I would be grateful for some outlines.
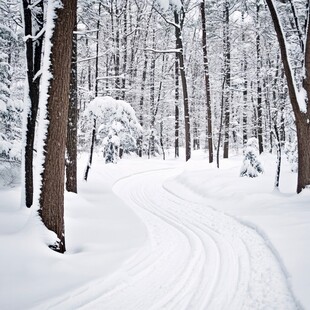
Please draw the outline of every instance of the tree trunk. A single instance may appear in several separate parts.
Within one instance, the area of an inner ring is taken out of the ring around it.
[[[179,156],[179,63],[178,56],[176,53],[175,58],[175,73],[174,77],[175,83],[175,139],[174,143],[175,153],[175,158],[178,158]]]
[[[310,138],[310,132],[309,115],[302,114],[296,123],[297,134],[298,152],[298,172],[297,189],[297,193],[299,193],[305,188],[310,186],[310,142],[309,144]]]
[[[96,49],[95,70],[95,97],[99,96],[98,95],[98,86],[99,82],[98,78],[99,74],[99,40],[100,20],[101,8],[101,4],[99,1],[98,13],[99,17],[97,21],[96,43]],[[91,169],[93,154],[95,144],[96,136],[96,116],[95,114],[93,121],[93,127],[92,131],[91,142],[89,158],[84,176],[84,180],[87,181],[89,172],[90,168]]]
[[[178,54],[179,64],[179,68],[181,79],[183,94],[184,117],[185,131],[185,157],[187,162],[191,156],[191,147],[190,128],[189,107],[189,103],[187,85],[186,75],[185,70],[183,45],[181,32],[181,28],[184,18],[184,12],[182,7],[181,12],[182,16],[180,21],[178,12],[174,10],[174,20],[176,25],[175,32],[177,47],[180,51]]]
[[[296,90],[294,83],[293,76],[289,62],[286,48],[285,37],[280,24],[280,21],[272,0],[266,0],[274,25],[280,48],[281,56],[287,81],[287,82],[291,104],[294,112],[296,124],[298,149],[298,168],[297,191],[299,194],[302,190],[310,185],[310,142],[309,144],[310,136],[310,104],[309,100],[305,101],[306,111],[301,110],[298,102]],[[307,34],[305,52],[305,69],[306,75],[303,82],[303,86],[307,94],[307,98],[310,98],[310,27],[310,23],[308,22],[306,32]],[[308,9],[308,21],[310,13]]]
[[[224,79],[222,83],[222,91],[221,102],[221,106],[220,111],[221,109],[220,116],[219,133],[218,137],[217,150],[216,158],[217,160],[217,168],[219,168],[219,158],[220,148],[222,136],[223,119],[224,117],[224,104],[225,98],[224,100],[225,94],[225,87],[226,83],[225,81],[225,77],[224,75]]]
[[[230,87],[231,83],[230,78],[230,61],[231,55],[230,48],[230,44],[229,21],[229,15],[230,13],[229,2],[230,1],[226,0],[224,7],[224,38],[223,36],[224,42],[224,69],[225,81],[226,85],[224,88],[225,92],[224,101],[224,126],[225,126],[223,151],[223,158],[228,158],[229,152],[229,148],[230,114]]]
[[[146,30],[147,30],[144,39],[144,43],[143,47],[144,51],[144,62],[142,75],[141,88],[141,93],[139,106],[140,110],[139,121],[141,127],[143,127],[144,119],[143,120],[144,108],[144,94],[146,83],[147,76],[148,58],[148,54],[146,50],[147,44],[147,38],[149,26],[153,11],[151,11],[148,17],[147,25]],[[138,153],[139,157],[142,157],[143,153],[143,136],[141,135],[138,139],[137,143],[138,149]]]
[[[150,124],[149,149],[148,152],[149,157],[151,156],[155,156],[155,127],[156,113],[157,113],[155,105],[155,78],[156,58],[155,53],[151,56],[150,67],[150,78],[149,82],[150,86],[150,117],[151,115]],[[155,41],[155,28],[153,28],[152,31],[152,47],[154,50],[156,46]]]
[[[259,153],[260,155],[263,151],[263,138],[262,117],[262,98],[261,79],[261,73],[260,73],[262,65],[261,64],[261,47],[259,29],[260,29],[259,20],[260,4],[260,0],[257,0],[256,5],[256,37],[256,45],[257,67],[257,99],[257,127],[258,139]]]
[[[34,42],[31,36],[35,36],[43,29],[43,0],[38,2],[36,6],[35,5],[36,11],[35,17],[38,25],[37,31],[33,34],[33,29],[37,28],[33,26],[34,21],[32,14],[34,14],[29,6],[30,4],[28,0],[23,0],[24,28],[25,37],[30,36],[26,41],[26,51],[27,73],[28,95],[30,106],[27,114],[26,127],[26,139],[24,164],[25,174],[25,202],[27,207],[31,207],[33,203],[33,156],[35,132],[38,109],[39,101],[39,96],[40,76],[36,76],[41,67],[41,60],[43,41],[43,34]]]
[[[51,39],[51,54],[44,57],[50,57],[50,70],[53,77],[50,81],[48,89],[47,110],[47,118],[48,122],[46,139],[44,143],[44,158],[41,189],[39,200],[40,207],[39,212],[43,222],[48,229],[54,231],[58,238],[57,243],[50,246],[53,249],[62,253],[65,252],[64,210],[64,185],[65,163],[65,153],[67,130],[67,123],[70,89],[70,79],[72,48],[73,29],[75,24],[76,8],[77,5],[76,0],[62,0],[62,8],[56,8],[56,15],[57,17]],[[50,1],[48,5],[53,5],[54,1]]]
[[[207,49],[207,41],[206,28],[205,5],[205,0],[203,0],[200,4],[200,8],[202,24],[202,38],[203,52],[204,74],[205,78],[206,100],[206,109],[207,131],[206,133],[207,141],[209,156],[209,163],[213,163],[213,152],[212,129],[212,124],[211,101],[210,86],[209,69]]]
[[[144,54],[144,63],[142,76],[141,89],[141,93],[139,106],[140,110],[139,119],[140,126],[143,127],[144,119],[143,120],[144,108],[144,92],[146,83],[146,79],[148,63],[148,55],[146,51]],[[142,157],[143,151],[143,136],[141,135],[138,139],[138,153],[139,157]],[[146,45],[146,38],[145,40],[145,47]]]
[[[77,94],[77,35],[74,33],[73,37],[71,69],[70,84],[70,100],[68,114],[67,142],[66,149],[67,147],[66,172],[66,191],[71,192],[77,193],[77,123],[78,119]],[[75,32],[76,30],[76,22],[75,20]]]
[[[248,65],[247,62],[247,57],[245,49],[245,29],[244,29],[246,26],[243,26],[242,33],[243,54],[243,67],[242,65],[243,73],[243,80],[244,78],[243,86],[244,88],[242,94],[243,92],[243,102],[242,123],[242,127],[243,145],[244,147],[247,143],[247,138],[248,140],[247,133],[247,127],[248,109],[247,105],[248,93],[248,89],[247,68]],[[242,10],[242,24],[244,25],[244,10]]]
[[[275,188],[279,188],[279,184],[281,168],[281,144],[277,127],[276,122],[275,120],[274,123],[274,132],[276,140],[277,154],[277,162],[276,171],[275,184]]]
[[[114,39],[115,44],[114,49],[115,47],[115,61],[114,65],[115,81],[115,90],[116,88],[115,98],[116,100],[120,99],[120,52],[120,29],[119,14],[119,10],[116,2],[115,14],[116,18],[115,25],[116,29],[115,34],[115,41]]]
[[[124,17],[124,31],[122,43],[122,46],[124,50],[122,72],[123,73],[122,84],[121,89],[122,87],[122,100],[125,100],[126,90],[125,91],[126,84],[126,80],[127,62],[128,57],[127,48],[127,14],[128,8],[127,10],[128,4],[128,0],[125,0],[123,11]]]
[[[95,143],[96,131],[96,118],[94,118],[93,121],[93,126],[91,139],[90,154],[89,158],[85,172],[84,176],[84,180],[87,181],[90,168],[91,168],[93,155],[94,147]]]

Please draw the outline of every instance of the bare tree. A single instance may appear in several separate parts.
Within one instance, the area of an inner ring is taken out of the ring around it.
[[[263,127],[262,122],[263,124],[262,115],[262,96],[261,75],[262,59],[261,52],[261,40],[259,30],[260,32],[260,0],[256,0],[256,48],[257,64],[256,68],[257,90],[257,129],[258,139],[259,153],[261,154],[263,151]]]
[[[287,82],[291,104],[294,112],[297,133],[298,155],[298,169],[297,192],[298,194],[305,188],[310,185],[310,124],[310,76],[310,29],[309,16],[310,12],[308,8],[307,25],[305,30],[306,38],[305,50],[303,54],[304,58],[305,71],[305,75],[303,78],[303,87],[306,93],[306,97],[298,100],[298,90],[295,84],[294,76],[289,58],[287,45],[285,39],[285,34],[283,30],[277,10],[272,0],[266,0],[273,21],[279,44],[284,70],[287,80]]]
[[[231,63],[231,55],[230,34],[229,25],[230,5],[228,0],[225,0],[223,12],[224,22],[223,34],[224,56],[224,75],[225,87],[223,88],[224,94],[224,125],[225,129],[224,134],[223,157],[228,159],[229,149],[229,141],[230,119],[230,97],[231,75],[230,69]]]
[[[176,46],[179,50],[178,54],[179,66],[179,70],[180,74],[183,93],[184,118],[185,128],[185,153],[186,161],[190,159],[191,155],[191,145],[190,128],[189,105],[189,99],[187,87],[187,82],[185,69],[184,56],[183,44],[181,31],[183,26],[185,15],[185,13],[183,5],[179,13],[176,9],[174,12],[175,31],[176,41]]]
[[[206,107],[207,113],[206,117],[207,121],[207,128],[206,132],[208,149],[209,155],[209,163],[213,163],[213,152],[212,129],[212,123],[211,102],[210,85],[209,70],[209,66],[207,50],[207,39],[205,8],[205,0],[203,0],[200,4],[201,19],[202,27],[202,42],[203,54],[204,74],[205,78],[206,98]]]
[[[40,76],[39,72],[41,67],[41,60],[43,41],[43,0],[37,1],[34,5],[30,5],[31,1],[27,0],[23,0],[23,10],[24,32],[26,40],[26,55],[27,77],[27,96],[29,101],[29,105],[27,113],[26,128],[26,140],[24,154],[25,184],[25,202],[27,207],[31,207],[33,203],[33,160],[34,144],[36,123],[39,103],[39,96]]]

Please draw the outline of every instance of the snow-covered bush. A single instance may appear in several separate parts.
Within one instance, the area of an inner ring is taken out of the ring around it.
[[[135,152],[137,147],[136,142],[142,131],[141,127],[133,109],[130,104],[122,100],[117,100],[109,96],[105,96],[103,97],[97,97],[93,100],[90,103],[85,110],[83,120],[88,124],[82,124],[86,134],[89,134],[94,118],[96,119],[97,127],[97,140],[102,146],[105,159],[107,163],[112,162],[117,162],[118,158],[122,156],[122,152],[128,153]]]
[[[108,163],[115,163],[118,161],[119,157],[119,152],[120,140],[117,134],[114,130],[115,129],[111,129],[109,132],[108,136],[103,139],[103,153],[105,158],[105,162]]]
[[[295,140],[296,141],[286,143],[285,148],[285,153],[287,157],[288,162],[290,163],[291,169],[292,172],[297,173],[298,169],[298,156],[297,145],[297,141]]]
[[[244,160],[243,161],[243,165],[241,169],[240,174],[241,177],[246,176],[253,178],[258,176],[259,173],[263,173],[263,169],[261,164],[259,160],[257,159],[258,151],[258,142],[256,138],[250,138],[247,143]]]

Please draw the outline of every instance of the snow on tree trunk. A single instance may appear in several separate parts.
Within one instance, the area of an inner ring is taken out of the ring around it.
[[[40,97],[40,128],[41,158],[42,169],[39,193],[39,213],[45,226],[50,230],[56,233],[57,239],[54,244],[49,245],[51,248],[62,253],[65,252],[64,209],[64,185],[65,163],[65,153],[67,130],[67,123],[70,88],[70,77],[73,32],[75,21],[76,7],[77,3],[73,0],[69,0],[57,1],[51,0],[48,2],[45,47],[42,81]]]

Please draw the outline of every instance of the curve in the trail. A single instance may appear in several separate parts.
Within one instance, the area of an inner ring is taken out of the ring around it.
[[[92,284],[92,288],[72,295],[69,305],[83,309],[106,309],[125,310],[174,309],[212,310],[227,309],[231,310],[250,309],[294,309],[298,308],[287,285],[286,279],[276,259],[262,237],[250,228],[223,214],[200,204],[184,200],[165,190],[162,185],[166,178],[176,173],[170,170],[160,171],[134,175],[123,179],[116,183],[114,190],[140,217],[148,229],[149,241],[128,261],[123,265],[119,271],[109,278]]]

